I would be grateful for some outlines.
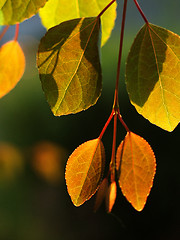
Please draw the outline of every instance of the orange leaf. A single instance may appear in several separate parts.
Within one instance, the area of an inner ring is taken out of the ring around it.
[[[7,93],[13,89],[21,78],[24,72],[25,68],[25,59],[24,54],[18,42],[13,40],[14,41],[10,41],[3,45],[0,49],[0,94],[0,98],[7,94]]]
[[[100,183],[104,170],[105,154],[104,147],[100,139],[97,138],[86,142],[82,144],[76,149],[74,151],[69,158],[66,167],[66,171],[65,175],[68,192],[74,205],[79,206],[83,204],[86,201],[91,198],[91,197],[96,191]]]
[[[108,189],[108,191],[106,197],[106,204],[107,212],[110,213],[112,209],[112,208],[114,205],[116,198],[117,192],[117,188],[116,183],[114,180],[110,185]]]
[[[106,193],[108,190],[108,179],[106,178],[104,178],[100,185],[100,186],[97,192],[95,204],[94,209],[95,212],[98,210],[102,203],[106,195]]]
[[[124,140],[120,145],[117,150],[116,163],[117,170],[119,174],[118,179],[119,177],[119,184],[123,194],[132,205],[137,211],[141,211],[143,209],[152,186],[156,168],[155,156],[149,144],[144,139],[137,135],[131,132],[128,132]]]

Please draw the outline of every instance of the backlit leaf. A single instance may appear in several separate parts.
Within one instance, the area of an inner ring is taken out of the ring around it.
[[[0,11],[0,32],[2,30],[3,20],[3,15],[1,9]]]
[[[132,205],[137,211],[141,211],[143,209],[152,186],[156,168],[155,157],[153,152],[150,146],[144,139],[137,135],[131,132],[129,132],[118,148],[117,153],[116,159],[119,182],[119,184],[123,194]]]
[[[152,123],[166,130],[171,131],[177,126],[180,120],[180,36],[163,28],[150,24],[149,26],[145,25],[138,33],[131,48],[127,61],[126,74],[126,80],[127,88],[131,102],[135,106],[136,110]]]
[[[0,94],[0,98],[7,94],[8,92],[12,90],[21,78],[24,72],[25,68],[25,59],[24,54],[18,42],[13,40],[14,41],[10,41],[3,45],[0,49]]]
[[[71,155],[68,160],[66,167],[66,171],[65,175],[68,192],[74,205],[78,206],[82,205],[86,201],[91,198],[91,197],[96,191],[100,183],[103,173],[104,173],[105,155],[104,147],[100,139],[95,139],[86,142],[78,147]]]
[[[110,213],[114,205],[116,198],[117,192],[117,188],[116,183],[114,180],[110,185],[107,192],[106,197],[106,208],[108,213]]]
[[[43,7],[47,0],[5,0],[1,0],[0,3],[0,12],[2,12],[3,16],[3,25],[12,25],[22,21],[28,18],[29,18],[38,12],[39,8]]]
[[[48,29],[60,23],[71,19],[85,17],[94,17],[98,15],[110,1],[108,0],[73,0],[69,1],[65,0],[49,0],[45,6],[41,9],[40,10],[40,16],[42,20],[43,25]],[[109,37],[114,26],[114,24],[116,16],[116,1],[103,15],[101,18],[102,28],[102,41],[101,43],[103,46]]]
[[[95,104],[101,92],[102,84],[101,68],[99,58],[98,46],[99,24],[99,20],[96,18],[83,18],[81,19],[76,19],[61,23],[61,24],[48,30],[47,34],[42,39],[39,46],[37,63],[39,70],[40,77],[45,94],[48,102],[54,115],[58,116],[72,113],[76,113],[86,109]]]

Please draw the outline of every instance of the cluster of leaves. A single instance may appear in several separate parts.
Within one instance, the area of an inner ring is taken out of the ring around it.
[[[7,43],[0,48],[0,97],[4,96],[15,86],[22,76],[25,68],[25,59],[17,40],[19,23],[39,12],[43,25],[47,28],[47,32],[40,42],[37,57],[37,64],[44,93],[52,111],[55,116],[67,115],[85,110],[96,103],[101,93],[102,85],[102,75],[99,54],[100,49],[109,38],[115,23],[117,0],[95,0],[91,1],[79,0],[26,0],[22,1],[4,0],[0,4],[0,25],[9,25],[18,24],[14,40]],[[130,131],[123,121],[119,111],[118,102],[118,84],[116,84],[114,103],[110,116],[98,138],[86,142],[78,147],[70,156],[66,168],[66,182],[69,194],[75,206],[79,206],[89,199],[99,189],[96,201],[96,210],[105,197],[107,205],[107,211],[110,212],[116,199],[116,178],[124,195],[136,210],[141,211],[151,190],[156,167],[154,154],[150,146],[144,139]],[[139,31],[132,45],[127,59],[126,72],[126,84],[130,100],[138,112],[152,123],[168,131],[173,131],[178,124],[180,119],[180,38],[177,34],[148,22],[138,4],[136,0],[134,1],[146,24]],[[112,118],[114,118],[114,134],[111,160],[108,173],[104,175],[105,157],[105,152],[102,140],[103,135]],[[121,143],[116,152],[115,145],[117,116],[127,131],[127,135]],[[124,16],[126,10],[127,0],[124,0]],[[0,36],[2,38],[7,28],[6,26]],[[120,47],[122,53],[122,36]],[[125,17],[122,21],[122,28],[125,21]],[[117,83],[119,77],[117,73]]]

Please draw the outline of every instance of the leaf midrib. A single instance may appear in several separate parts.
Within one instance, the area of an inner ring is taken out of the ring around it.
[[[81,189],[78,195],[76,202],[78,202],[78,201],[81,197],[82,190],[88,178],[88,174],[91,167],[92,169],[92,166],[91,166],[94,159],[94,157],[97,151],[98,147],[101,143],[99,139],[96,139],[97,143],[96,144],[96,148],[95,146],[94,151],[91,156],[91,161],[87,161],[89,162],[89,165],[87,169],[88,169],[87,172],[86,176],[81,186]],[[93,193],[92,192],[90,196],[88,196],[88,199],[83,199],[83,202],[87,201]],[[101,145],[100,148],[101,150]],[[102,155],[101,158],[102,160]]]
[[[94,24],[94,26],[93,26],[89,36],[87,40],[86,44],[83,50],[79,60],[78,59],[78,63],[76,69],[75,68],[74,73],[69,81],[69,82],[66,87],[64,91],[64,94],[60,100],[61,101],[57,101],[56,106],[55,114],[57,114],[57,112],[67,93],[68,89],[70,86],[74,77],[77,73],[83,57],[87,48],[87,46],[90,40],[92,34],[97,23],[97,20],[95,19],[96,20],[86,26],[85,28],[80,31],[76,34],[72,36],[73,37],[69,39],[64,45],[68,44],[66,43],[68,42],[74,37],[78,34],[83,31],[92,24]]]
[[[156,52],[155,46],[153,40],[153,36],[152,38],[151,32],[152,28],[150,26],[146,26],[148,27],[149,34],[151,41],[153,50],[156,63],[158,76],[159,76],[159,84],[161,91],[162,102],[164,107],[164,109],[166,113],[167,118],[169,123],[169,125],[172,129],[172,126],[170,122],[169,113],[169,111],[166,105],[165,99],[163,86],[161,76],[160,77],[159,65]],[[160,37],[159,39],[161,40]]]

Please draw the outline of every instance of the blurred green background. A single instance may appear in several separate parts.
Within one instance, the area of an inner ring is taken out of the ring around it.
[[[118,1],[118,17],[116,21],[116,26],[109,41],[102,49],[103,88],[102,95],[96,105],[85,111],[78,114],[60,117],[53,116],[43,94],[36,66],[36,53],[39,41],[46,31],[42,26],[38,15],[20,24],[19,40],[26,57],[26,70],[22,79],[11,92],[0,100],[0,240],[45,240],[108,239],[151,239],[176,240],[180,239],[180,161],[179,138],[180,130],[179,125],[171,134],[151,124],[145,119],[139,115],[129,101],[124,84],[124,76],[125,60],[135,35],[144,23],[133,2],[129,0],[125,34],[120,85],[120,107],[122,116],[130,129],[145,138],[151,145],[156,155],[157,161],[157,172],[154,180],[154,184],[144,210],[140,213],[135,211],[118,190],[118,196],[111,214],[106,214],[104,205],[97,213],[93,212],[94,197],[84,205],[78,208],[74,207],[67,193],[64,178],[64,170],[68,155],[81,143],[97,137],[101,131],[111,111],[115,81],[119,42],[119,33],[123,1]],[[166,28],[180,34],[180,1],[157,0],[141,1],[139,2],[148,19],[152,23]],[[112,133],[112,123],[108,128],[103,138],[106,151],[106,158],[108,163],[111,155]],[[0,45],[13,38],[15,27],[12,25]],[[119,123],[118,128],[118,144],[123,138],[126,133]]]

